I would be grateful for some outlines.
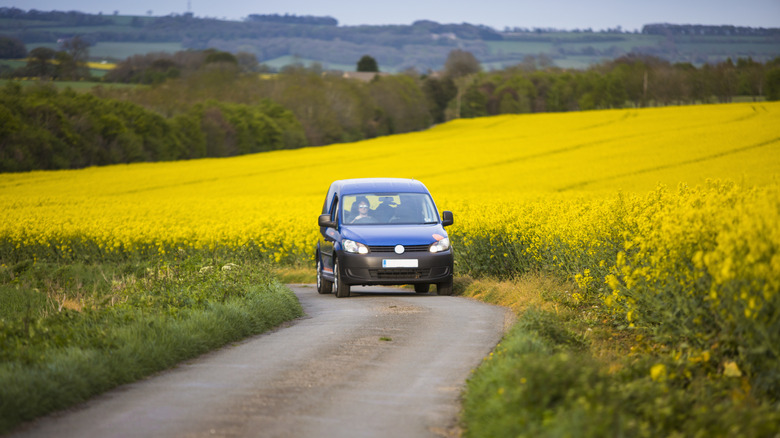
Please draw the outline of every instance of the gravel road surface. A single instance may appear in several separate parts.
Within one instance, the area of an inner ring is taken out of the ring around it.
[[[460,394],[470,372],[493,349],[503,334],[509,311],[464,298],[413,293],[405,289],[377,287],[353,287],[353,296],[342,300],[332,295],[319,295],[312,285],[291,286],[308,315],[270,333],[259,335],[181,364],[176,368],[108,392],[70,410],[54,414],[23,426],[11,436],[40,437],[423,437],[456,436]]]

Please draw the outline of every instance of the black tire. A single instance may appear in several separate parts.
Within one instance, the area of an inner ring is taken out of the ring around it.
[[[338,258],[334,262],[334,280],[335,280],[333,285],[335,289],[336,297],[340,298],[350,297],[350,285],[345,283],[342,278],[341,271],[338,261]]]
[[[453,282],[451,276],[447,281],[440,283],[437,284],[437,295],[452,295],[453,291]]]
[[[430,284],[414,284],[414,288],[416,293],[428,293],[430,288]]]
[[[317,262],[317,289],[318,293],[323,294],[330,294],[332,291],[333,283],[330,281],[323,278],[322,273],[322,264],[318,255]]]

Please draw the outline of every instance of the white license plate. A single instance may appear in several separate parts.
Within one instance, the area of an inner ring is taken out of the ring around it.
[[[383,259],[382,264],[383,268],[418,268],[418,259]]]

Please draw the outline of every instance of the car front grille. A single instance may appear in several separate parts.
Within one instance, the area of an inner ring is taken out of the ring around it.
[[[410,245],[408,246],[404,246],[404,253],[413,252],[428,252],[430,245]],[[395,253],[395,246],[370,246],[369,248],[371,252],[378,253]]]
[[[374,269],[368,270],[372,279],[387,280],[396,279],[400,280],[405,279],[418,279],[430,277],[431,268],[424,268],[422,269]]]

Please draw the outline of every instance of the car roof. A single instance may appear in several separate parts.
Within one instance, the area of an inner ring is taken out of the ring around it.
[[[337,180],[333,183],[338,189],[342,195],[351,194],[392,192],[393,193],[399,192],[414,193],[429,193],[424,184],[418,180],[398,178],[360,178],[356,179]]]

